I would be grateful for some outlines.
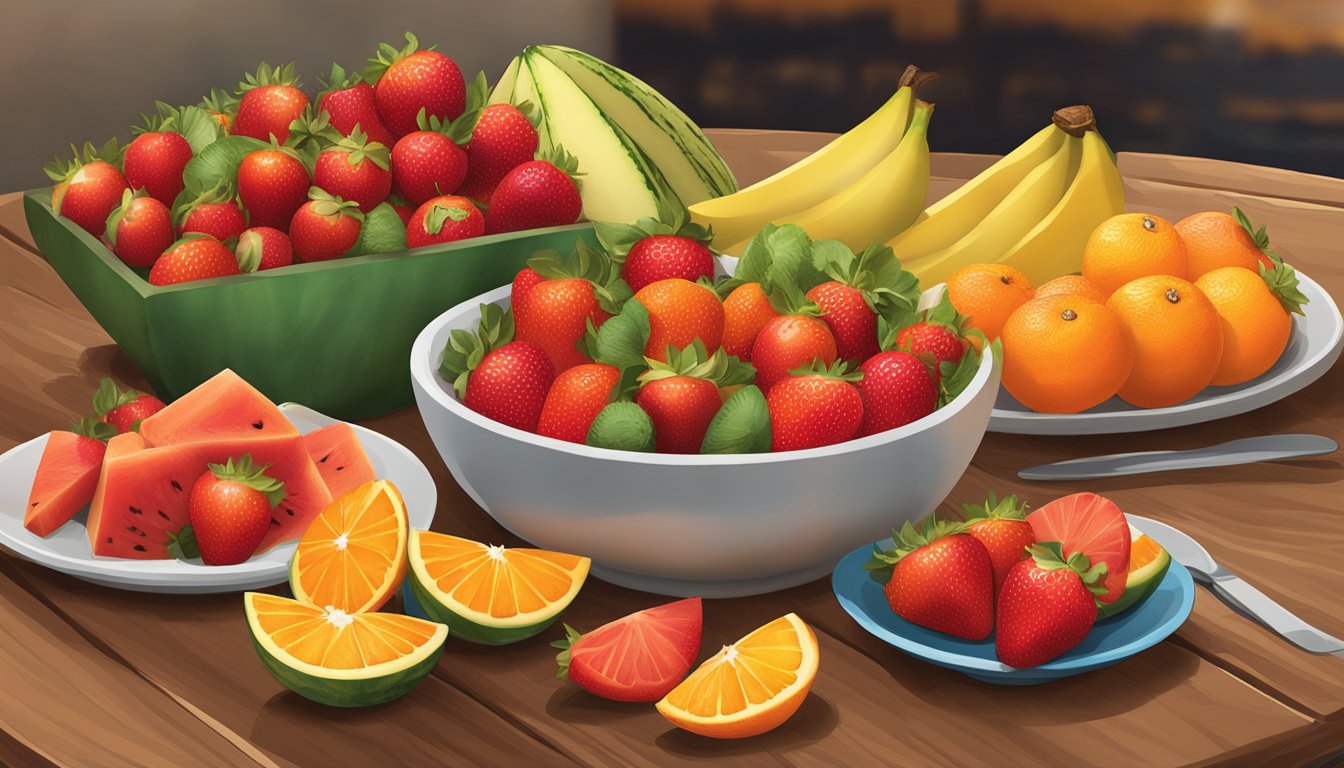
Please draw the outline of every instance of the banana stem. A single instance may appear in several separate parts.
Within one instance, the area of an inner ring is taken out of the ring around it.
[[[1090,106],[1083,105],[1060,108],[1053,113],[1052,120],[1055,125],[1068,134],[1075,137],[1081,137],[1089,130],[1096,130],[1095,116]]]
[[[925,83],[938,78],[940,73],[932,71],[925,71],[912,64],[907,66],[898,83],[898,87],[910,87],[916,91]]]

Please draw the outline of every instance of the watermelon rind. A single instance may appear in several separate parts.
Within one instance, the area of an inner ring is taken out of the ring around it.
[[[1165,576],[1171,562],[1170,554],[1164,550],[1154,561],[1128,574],[1125,589],[1121,596],[1113,603],[1100,605],[1097,619],[1101,620],[1120,614],[1142,603],[1154,592]]]

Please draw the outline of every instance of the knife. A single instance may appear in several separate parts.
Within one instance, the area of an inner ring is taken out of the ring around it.
[[[1023,480],[1052,481],[1094,479],[1146,473],[1243,464],[1333,453],[1340,447],[1334,440],[1320,435],[1306,434],[1279,434],[1239,439],[1196,449],[1155,451],[1115,454],[1062,461],[1023,469],[1017,474]]]
[[[1180,564],[1189,570],[1194,580],[1208,587],[1212,592],[1236,611],[1258,622],[1299,648],[1313,654],[1332,655],[1344,659],[1344,641],[1313,627],[1216,562],[1208,551],[1189,535],[1167,524],[1134,515],[1127,515],[1134,527],[1158,543]]]

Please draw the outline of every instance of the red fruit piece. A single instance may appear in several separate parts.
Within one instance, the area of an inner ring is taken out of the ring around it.
[[[803,450],[847,441],[855,436],[864,417],[864,402],[853,383],[863,374],[847,373],[844,362],[838,362],[829,367],[816,364],[806,373],[788,376],[776,383],[766,397],[770,415],[773,451]]]
[[[294,72],[294,63],[272,68],[263,62],[255,74],[248,73],[245,80],[239,83],[238,92],[240,99],[231,128],[232,134],[252,137],[264,141],[271,141],[272,135],[277,143],[283,143],[289,138],[290,123],[299,118],[309,103],[307,96],[299,88],[300,83]]]
[[[120,390],[111,378],[103,378],[98,389],[94,394],[92,403],[96,417],[101,421],[111,426],[119,433],[138,431],[139,422],[158,412],[166,405],[156,397],[133,390]]]
[[[530,286],[524,295],[513,295],[512,302],[518,339],[536,343],[546,351],[557,372],[591,360],[577,345],[589,326],[599,327],[619,309],[620,286],[615,275],[615,268],[605,254],[578,240],[574,251],[563,258],[554,253],[540,255],[529,260],[527,268],[543,279]]]
[[[669,347],[682,350],[698,340],[709,350],[720,349],[724,327],[724,309],[716,293],[705,286],[678,277],[652,283],[635,294],[634,298],[648,310],[650,330],[644,354],[654,360],[667,361]]]
[[[467,154],[451,135],[452,129],[436,130],[429,126],[444,127],[439,122],[426,121],[426,130],[418,130],[407,134],[396,142],[390,154],[391,170],[397,188],[411,202],[421,204],[433,197],[455,193],[469,170]]]
[[[390,150],[383,144],[369,141],[363,132],[358,130],[351,135],[340,140],[317,156],[313,178],[313,184],[333,195],[356,203],[362,212],[367,213],[387,198],[391,191]]]
[[[555,370],[544,350],[531,342],[514,340],[514,319],[512,313],[491,304],[483,304],[481,318],[474,332],[461,329],[453,330],[451,342],[442,351],[440,375],[453,383],[455,391],[466,407],[498,422],[530,432],[535,432],[547,394],[555,377]]]
[[[1080,552],[1086,555],[1093,564],[1105,564],[1104,584],[1106,590],[1097,597],[1099,603],[1108,604],[1118,600],[1124,591],[1128,574],[1131,539],[1128,523],[1121,509],[1105,497],[1091,493],[1077,493],[1057,499],[1031,512],[1027,517],[1038,542],[1059,542],[1066,554]]]
[[[288,235],[280,230],[268,227],[252,227],[241,234],[234,252],[244,272],[265,270],[293,264],[292,247]]]
[[[193,156],[191,146],[181,134],[168,131],[156,131],[139,134],[126,148],[123,160],[123,168],[126,181],[132,189],[142,189],[166,206],[171,206],[184,187],[183,170]]]
[[[314,186],[309,193],[310,200],[296,211],[289,225],[289,235],[294,256],[305,262],[320,261],[339,258],[348,253],[358,240],[364,218],[356,204],[328,194]]]
[[[308,190],[313,185],[307,168],[292,150],[281,148],[254,151],[244,157],[238,169],[237,178],[238,198],[249,215],[249,224],[254,225],[286,230],[296,211],[308,200]]]
[[[511,286],[511,305],[516,316],[518,306],[526,302],[526,297],[534,287],[546,279],[529,267],[525,267],[516,274]]]
[[[1028,557],[1027,549],[1037,541],[1030,524],[1026,521],[1025,506],[1019,502],[1016,496],[1011,495],[1000,500],[991,492],[983,505],[962,504],[962,508],[966,516],[967,532],[983,544],[990,557],[994,572],[995,589],[997,594],[1009,572],[1018,562]]]
[[[858,255],[838,243],[824,241],[814,245],[814,260],[820,260],[822,270],[833,279],[810,289],[805,295],[822,309],[821,320],[828,325],[836,341],[838,356],[855,364],[861,363],[879,351],[878,316],[889,317],[899,312],[912,312],[917,305],[920,293],[917,277],[903,270],[889,247],[874,243]]]
[[[323,88],[318,97],[318,110],[327,112],[331,126],[344,136],[350,136],[357,127],[361,129],[369,141],[379,143],[389,148],[395,143],[395,139],[383,124],[377,113],[375,90],[359,73],[348,73],[337,64],[333,64],[330,75],[320,82]]]
[[[576,443],[584,443],[593,421],[601,410],[612,401],[613,391],[620,379],[620,368],[602,363],[587,363],[568,368],[557,375],[546,397],[537,428],[537,434]]]
[[[467,174],[460,187],[461,194],[487,204],[499,183],[513,168],[534,159],[538,147],[538,133],[533,122],[525,112],[510,104],[491,104],[482,109],[477,118],[467,145]]]
[[[938,390],[928,365],[918,357],[903,351],[880,352],[870,358],[860,367],[864,378],[857,384],[864,403],[864,418],[857,435],[865,436],[900,427],[931,414],[937,408]]]
[[[135,267],[150,267],[176,238],[171,214],[167,206],[155,198],[125,190],[120,206],[108,216],[105,237],[114,253],[127,265]]]
[[[577,170],[577,161],[562,149],[558,148],[546,158],[530,161],[516,167],[507,173],[494,190],[486,214],[487,232],[491,234],[573,224],[582,216],[582,200],[573,175]]]
[[[944,290],[941,301],[934,307],[921,313],[912,315],[895,324],[893,329],[887,333],[882,345],[884,349],[901,349],[919,356],[931,355],[936,382],[941,378],[940,367],[945,362],[955,364],[961,361],[968,346],[966,335],[968,331],[967,318],[956,311]]]
[[[166,285],[238,274],[240,270],[235,254],[217,240],[207,235],[193,234],[179,240],[170,246],[153,265],[148,277],[148,282],[153,285]]]
[[[994,629],[995,613],[992,563],[984,547],[976,538],[964,533],[963,525],[935,519],[932,515],[918,531],[907,521],[899,531],[893,530],[894,549],[887,551],[875,547],[873,560],[865,566],[875,579],[885,583],[885,596],[896,615],[915,624],[968,640],[985,640]]]
[[[838,358],[850,361],[864,361],[878,353],[877,324],[877,315],[866,302],[861,290],[836,281],[830,281],[814,287],[806,293],[806,297],[817,304],[822,310],[820,318],[829,328],[836,342]]]
[[[1069,552],[1066,556],[1057,541],[1032,545],[1030,557],[1016,562],[1004,581],[997,602],[997,629],[995,647],[1000,661],[1014,668],[1036,667],[1058,657],[1076,646],[1085,639],[1095,622],[1098,604],[1095,594],[1105,590],[1100,585],[1105,569],[1101,563],[1093,565],[1082,552]]]
[[[763,327],[778,315],[772,306],[760,283],[752,282],[743,284],[733,289],[723,301],[725,320],[722,342],[726,352],[745,361],[750,361],[754,342]]]
[[[836,342],[828,327],[816,317],[792,314],[772,318],[761,328],[751,347],[752,362],[757,371],[756,383],[767,395],[774,385],[788,376],[790,371],[810,365],[815,359],[828,367],[837,360]]]
[[[246,561],[255,552],[270,528],[273,508],[284,499],[286,484],[263,474],[269,465],[254,467],[248,453],[235,460],[231,458],[224,464],[210,464],[207,471],[194,483],[190,494],[188,510],[195,542],[202,560],[206,565],[231,565]]]
[[[411,248],[478,237],[484,233],[484,216],[468,199],[458,196],[444,195],[429,199],[414,212],[407,224],[407,245]]]
[[[639,387],[635,401],[649,416],[654,428],[655,450],[663,453],[700,454],[708,426],[724,402],[719,387],[745,383],[750,379],[751,369],[730,358],[720,349],[711,354],[703,343],[698,340],[683,349],[672,349],[666,362],[647,358],[650,368],[638,377]]]
[[[652,702],[661,699],[686,677],[700,652],[703,618],[700,598],[694,597],[639,611],[582,634],[565,624],[566,638],[551,644],[562,651],[556,658],[560,668],[557,677],[567,677],[588,692],[611,700],[627,702]]]
[[[196,233],[208,235],[222,242],[227,242],[241,235],[248,225],[246,216],[240,206],[223,190],[215,190],[206,193],[197,199],[184,204],[176,213],[178,236],[183,237],[191,233]]]
[[[410,220],[416,210],[416,206],[411,205],[406,199],[394,191],[386,201],[398,215],[402,219],[403,223],[409,226]]]
[[[87,417],[73,426],[71,431],[54,431],[49,433],[36,472],[25,511],[24,528],[38,536],[48,536],[71,519],[93,499],[106,447],[105,441],[116,431]]]
[[[463,113],[466,105],[466,85],[459,67],[450,57],[431,49],[420,49],[417,38],[408,31],[405,36],[407,44],[399,50],[383,43],[365,73],[365,78],[375,82],[374,88],[378,113],[384,125],[398,139],[416,130],[418,116],[422,109],[429,116],[451,121]]]
[[[44,166],[45,173],[57,183],[52,192],[51,206],[55,213],[72,221],[95,237],[103,237],[108,216],[121,204],[123,194],[129,187],[125,179],[115,166],[120,159],[120,151],[114,140],[97,149],[87,143],[82,150],[72,147],[76,152],[73,160],[58,158]]]
[[[693,282],[702,278],[712,279],[714,271],[714,256],[705,245],[693,239],[676,235],[651,235],[637,242],[630,250],[622,266],[622,276],[633,290],[637,291],[657,280],[673,278],[682,278]]]

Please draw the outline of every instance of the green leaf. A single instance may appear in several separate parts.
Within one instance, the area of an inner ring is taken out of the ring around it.
[[[355,256],[370,254],[400,252],[407,248],[405,225],[393,207],[387,203],[381,203],[367,213],[358,240],[348,255]]]
[[[731,395],[714,417],[707,430],[701,449],[702,454],[723,454],[763,453],[771,451],[772,439],[770,416],[765,396],[757,386],[753,384],[744,387]]]
[[[250,153],[271,147],[268,143],[247,136],[227,136],[212,143],[191,159],[184,168],[183,175],[185,186],[184,192],[194,198],[216,189],[228,190],[228,196],[232,197],[232,190],[236,189],[237,172],[242,160]]]
[[[464,396],[470,374],[480,363],[487,353],[512,341],[516,330],[512,310],[505,311],[497,305],[484,303],[480,305],[481,316],[475,330],[452,329],[447,343],[441,353],[439,373],[444,380],[451,382],[460,399]]]
[[[651,420],[641,407],[632,402],[620,401],[607,405],[597,416],[590,427],[585,444],[595,447],[640,452],[653,452],[655,445],[654,428]]]
[[[118,430],[109,424],[93,417],[83,417],[71,425],[70,431],[75,434],[99,440],[105,443],[118,434]]]
[[[572,645],[581,638],[582,634],[566,623],[563,624],[566,635],[563,639],[550,643],[552,647],[561,651],[556,657],[558,668],[556,678],[562,680],[567,678],[570,661],[570,656]]]
[[[1300,282],[1294,269],[1275,255],[1272,259],[1274,267],[1267,267],[1262,263],[1258,264],[1259,273],[1269,288],[1287,312],[1301,315],[1305,315],[1302,306],[1310,302],[1308,298],[1299,288]]]
[[[942,361],[939,365],[939,393],[937,407],[941,408],[956,399],[972,381],[980,366],[980,355],[973,346],[968,346],[959,362]],[[991,348],[991,354],[1000,354],[1001,343],[997,339]]]
[[[629,300],[618,314],[606,320],[596,331],[592,352],[595,361],[611,365],[622,370],[645,367],[644,351],[650,334],[650,324],[648,311],[639,301]]]
[[[285,483],[263,473],[271,465],[254,466],[250,455],[246,453],[236,459],[230,457],[225,464],[207,464],[208,468],[218,480],[238,483],[262,493],[273,509],[285,498]]]
[[[1027,504],[1021,503],[1016,495],[1009,495],[999,500],[994,492],[988,492],[985,503],[979,505],[967,503],[961,505],[967,522],[982,520],[1025,520]]]
[[[191,525],[186,525],[178,533],[167,532],[169,542],[167,546],[167,553],[175,559],[188,560],[199,558],[200,554],[194,530]]]
[[[143,394],[135,390],[120,390],[111,378],[103,377],[93,397],[93,407],[96,415],[101,418],[116,408],[133,402]]]

